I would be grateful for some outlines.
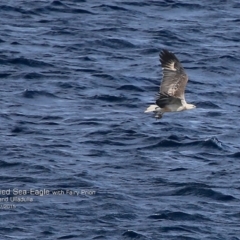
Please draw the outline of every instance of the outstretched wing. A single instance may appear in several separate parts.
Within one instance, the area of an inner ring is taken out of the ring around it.
[[[174,54],[166,50],[163,50],[160,54],[160,60],[163,71],[163,75],[162,82],[160,88],[160,93],[175,97],[176,98],[185,99],[184,94],[186,85],[188,81],[188,77],[183,68],[180,62]]]

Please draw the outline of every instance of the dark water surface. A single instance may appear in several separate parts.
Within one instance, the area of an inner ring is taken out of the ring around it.
[[[42,1],[2,0],[0,4],[0,99],[1,143],[0,147],[1,215],[0,231],[1,239],[22,239],[26,240],[43,239],[175,239],[224,239],[233,240],[240,239],[240,149],[239,113],[240,109],[239,76],[240,3],[236,0],[226,1],[176,1],[115,0],[111,1],[81,0]],[[143,113],[146,107],[153,102],[161,79],[158,55],[163,48],[173,51],[182,62],[190,78],[186,91],[186,100],[198,106],[193,111],[166,114],[159,122],[152,115]]]

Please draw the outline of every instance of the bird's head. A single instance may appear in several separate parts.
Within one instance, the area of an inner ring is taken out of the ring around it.
[[[192,104],[187,104],[186,109],[189,109],[187,110],[192,109],[196,108],[196,106]]]

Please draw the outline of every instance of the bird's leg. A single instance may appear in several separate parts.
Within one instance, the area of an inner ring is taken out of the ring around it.
[[[158,120],[162,118],[163,113],[161,112],[157,112],[157,114],[155,116],[156,120]]]
[[[155,109],[154,113],[156,114],[155,117],[157,120],[162,118],[163,112],[162,112],[160,107],[158,105]]]

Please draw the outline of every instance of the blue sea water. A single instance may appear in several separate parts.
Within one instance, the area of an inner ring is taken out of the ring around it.
[[[85,0],[40,1],[4,0],[0,2],[0,122],[1,143],[0,148],[0,184],[0,231],[1,239],[123,239],[218,240],[222,239],[235,240],[240,239],[240,172],[239,87],[240,80],[239,73],[240,5],[238,0],[180,1],[113,0],[109,1]],[[163,48],[174,52],[181,61],[189,77],[186,93],[187,102],[197,105],[196,110],[165,114],[161,120],[156,120],[152,114],[145,114],[144,110],[153,103],[161,81],[161,71],[158,54]]]

